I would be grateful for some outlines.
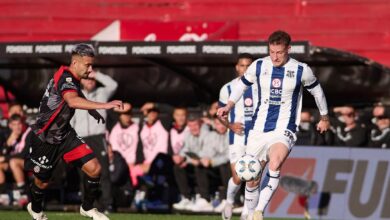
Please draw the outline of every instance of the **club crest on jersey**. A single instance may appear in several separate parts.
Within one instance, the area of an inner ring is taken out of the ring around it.
[[[253,104],[253,100],[250,98],[246,98],[244,101],[244,105],[247,106],[252,106]]]
[[[295,71],[289,70],[286,71],[286,76],[290,78],[296,77],[295,76]]]
[[[280,79],[279,78],[276,78],[272,79],[272,86],[275,88],[280,88],[282,83]]]
[[[33,170],[35,173],[39,173],[40,171],[40,167],[38,166],[34,166]]]
[[[70,83],[71,81],[72,83],[72,78],[71,77],[67,77],[66,80],[66,82]]]

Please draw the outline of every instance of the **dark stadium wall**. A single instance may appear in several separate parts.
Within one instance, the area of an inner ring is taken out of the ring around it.
[[[262,57],[267,56],[267,42],[192,42],[183,43],[173,42],[89,42],[96,47],[97,52],[95,69],[110,75],[119,82],[119,88],[114,97],[130,102],[137,107],[148,101],[168,103],[172,105],[197,106],[204,104],[208,104],[217,100],[220,88],[227,82],[235,77],[234,67],[238,53],[243,51],[253,53],[255,57]],[[291,56],[309,64],[313,69],[324,89],[331,106],[348,104],[369,105],[389,96],[390,78],[390,70],[384,66],[363,57],[350,53],[329,48],[309,46],[308,42],[293,42],[293,46]],[[69,61],[69,49],[74,45],[70,42],[40,43],[6,43],[0,44],[0,79],[9,91],[15,94],[17,100],[31,107],[37,107],[48,81],[60,65],[67,65]],[[304,107],[315,107],[313,99],[304,98]]]

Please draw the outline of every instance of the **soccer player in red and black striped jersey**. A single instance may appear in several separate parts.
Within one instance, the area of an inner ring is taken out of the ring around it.
[[[87,78],[92,71],[92,66],[95,55],[94,49],[90,46],[86,44],[78,44],[73,49],[71,55],[71,63],[69,67],[61,66],[50,81],[47,87],[40,104],[39,113],[35,124],[31,126],[34,133],[28,145],[30,149],[30,154],[26,161],[26,169],[33,171],[35,177],[31,187],[31,202],[27,207],[29,214],[36,220],[45,220],[47,218],[43,211],[42,203],[45,190],[52,175],[53,170],[60,159],[79,167],[87,176],[85,183],[85,191],[82,204],[80,208],[81,215],[97,219],[106,220],[108,218],[93,207],[93,203],[97,196],[101,167],[93,152],[77,134],[71,126],[70,121],[73,116],[76,109],[82,109],[87,110],[95,119],[104,123],[104,119],[95,109],[123,109],[122,101],[116,100],[106,103],[93,102],[86,99],[81,91],[80,84],[80,79]]]

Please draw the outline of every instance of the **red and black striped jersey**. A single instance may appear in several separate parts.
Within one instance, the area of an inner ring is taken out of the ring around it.
[[[66,138],[72,128],[70,124],[70,121],[74,114],[75,109],[70,108],[62,96],[67,92],[76,92],[81,94],[80,79],[65,66],[61,66],[59,70],[54,75],[48,84],[45,93],[42,98],[40,105],[36,123],[31,126],[35,134],[44,142],[52,144],[59,144]]]

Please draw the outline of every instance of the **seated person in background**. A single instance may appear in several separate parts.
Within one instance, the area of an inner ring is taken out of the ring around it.
[[[187,119],[187,125],[189,129],[189,134],[188,132],[184,139],[184,144],[182,148],[179,153],[173,156],[174,166],[174,173],[177,185],[182,198],[179,203],[173,204],[173,208],[180,210],[191,210],[192,206],[191,199],[193,190],[191,188],[193,182],[191,178],[194,175],[196,167],[200,164],[199,152],[202,150],[202,146],[207,142],[206,138],[210,132],[206,126],[202,126],[202,122],[199,116],[192,114],[190,114]],[[205,198],[198,198],[197,201],[201,201],[202,203],[207,205],[208,207],[212,207]],[[209,198],[209,194],[203,197]]]
[[[8,119],[12,117],[12,115],[16,114],[20,115],[24,123],[25,121],[25,114],[24,112],[21,104],[17,102],[13,102],[8,104],[8,113],[9,114],[5,115],[3,122],[4,120],[4,126],[3,124],[0,128],[0,135],[7,135],[9,131],[8,123]],[[23,131],[26,129],[27,125],[24,124]]]
[[[231,176],[228,149],[229,149],[229,145],[227,127],[216,117],[214,117],[213,122],[215,130],[210,133],[207,138],[207,141],[199,154],[200,158],[200,163],[196,177],[200,189],[201,189],[208,193],[211,184],[209,183],[213,180],[212,176],[216,176],[219,177],[219,181],[216,183],[220,182],[222,187],[218,189],[221,201],[219,205],[215,207],[215,211],[219,213],[225,208],[226,203],[227,185]],[[203,206],[196,203],[193,208],[194,211],[201,211],[205,208]]]
[[[339,122],[341,119],[341,123],[335,127],[335,146],[363,147],[367,145],[367,130],[365,125],[358,122],[356,117],[358,116],[354,107],[350,106],[346,106],[342,107],[337,107],[333,110],[336,115],[339,115]]]
[[[110,179],[112,183],[113,203],[115,210],[119,207],[130,207],[133,197],[133,189],[131,180],[129,175],[129,167],[127,166],[127,162],[121,154],[117,151],[109,151],[110,167]]]
[[[313,119],[312,115],[310,111],[306,109],[303,109],[301,113],[301,121],[299,125],[298,131],[296,132],[297,140],[296,145],[315,145],[317,141],[317,134],[315,126],[313,123]]]
[[[28,197],[26,191],[26,180],[24,168],[24,161],[26,157],[29,153],[28,147],[25,147],[27,139],[29,139],[31,134],[31,128],[27,128],[27,130],[23,134],[19,142],[15,144],[15,149],[10,159],[10,168],[12,172],[15,182],[15,186],[13,192],[14,205],[25,206],[28,202]]]
[[[7,133],[2,137],[0,149],[0,195],[0,200],[7,200],[5,195],[6,193],[6,180],[4,172],[9,170],[10,166],[10,158],[17,153],[21,153],[23,149],[18,144],[22,139],[24,123],[23,117],[17,114],[13,114],[8,120],[8,127],[9,129]],[[22,186],[19,182],[20,187],[24,187],[24,180]],[[19,197],[14,199],[20,199],[20,194]],[[9,203],[9,197],[8,200]]]
[[[390,148],[390,108],[382,105],[379,105],[374,107],[373,112],[373,123],[376,125],[371,130],[369,138],[369,142],[368,146],[370,147],[377,148]]]
[[[169,134],[169,138],[170,150],[173,152],[169,152],[174,156],[172,157],[178,156],[178,155],[184,144],[184,140],[185,136],[189,131],[188,127],[187,126],[187,109],[183,107],[176,107],[173,111],[173,117],[174,121],[170,130]]]
[[[214,129],[214,121],[213,119],[217,112],[218,106],[218,101],[214,101],[216,102],[211,103],[207,111],[206,110],[203,114],[202,120],[205,125],[208,125],[209,129],[212,130]]]
[[[142,162],[143,173],[147,173],[149,170],[151,164],[155,158],[157,154],[162,153],[168,153],[168,133],[163,126],[159,118],[159,110],[156,108],[152,108],[147,111],[146,118],[140,133],[140,140],[141,140],[144,159],[143,164]]]
[[[138,183],[137,178],[137,172],[134,171],[135,167],[136,159],[136,153],[139,140],[139,125],[133,122],[132,117],[132,111],[129,107],[129,111],[117,111],[119,114],[119,120],[112,129],[108,139],[113,151],[120,153],[125,160],[129,169],[132,182],[135,186]],[[129,105],[129,103],[125,103],[124,105]]]
[[[172,117],[172,113],[174,109],[174,107],[168,104],[163,103],[147,102],[143,104],[139,110],[143,115],[145,117],[147,117],[148,114],[151,109],[158,109],[159,113],[159,119],[165,129],[165,130],[169,131],[171,127],[173,119]]]
[[[23,108],[21,104],[16,102],[12,102],[14,103],[10,103],[8,109],[8,117],[9,119],[12,115],[17,114],[21,116],[24,121],[25,119],[25,114],[23,110]]]

